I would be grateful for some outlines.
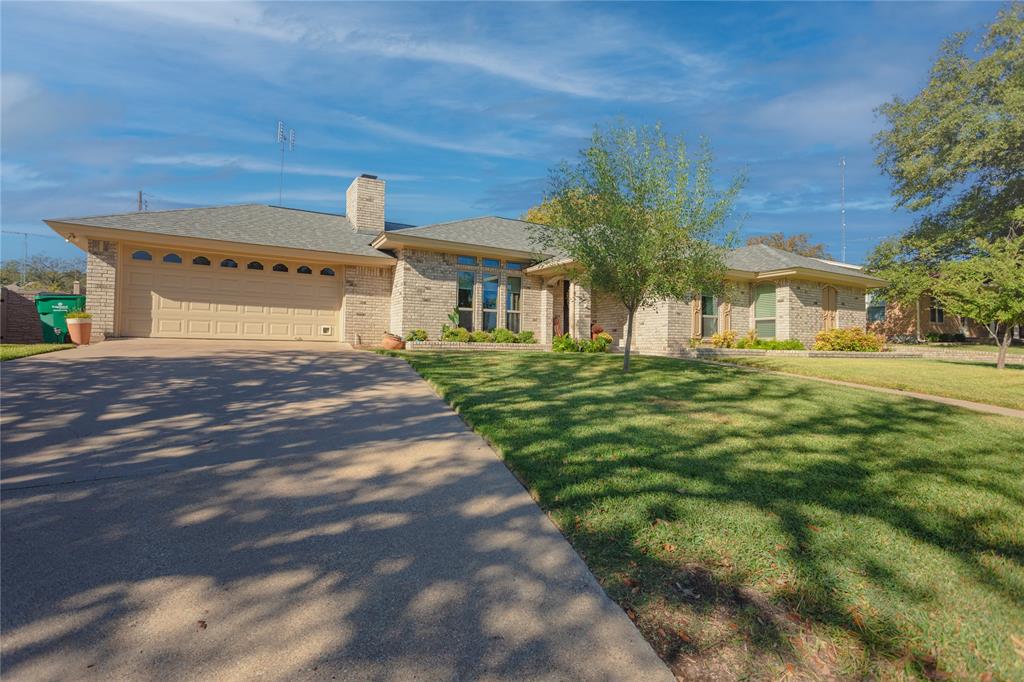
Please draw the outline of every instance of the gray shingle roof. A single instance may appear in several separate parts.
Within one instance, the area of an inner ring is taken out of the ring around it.
[[[369,246],[375,235],[355,232],[350,221],[341,215],[255,204],[143,212],[74,218],[53,219],[48,221],[176,236],[218,240],[258,245],[292,248],[388,259],[387,255]]]
[[[749,272],[763,272],[793,268],[803,268],[838,274],[866,277],[870,277],[857,267],[851,266],[834,265],[815,258],[808,257],[774,248],[763,244],[758,244],[729,250],[725,257],[726,266],[731,269]]]
[[[493,216],[481,217],[390,231],[391,234],[413,236],[460,244],[520,251],[541,255],[545,255],[534,241],[530,230],[535,224],[524,221]]]

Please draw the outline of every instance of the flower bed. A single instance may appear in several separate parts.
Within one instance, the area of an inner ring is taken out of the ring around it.
[[[550,344],[527,343],[460,342],[449,341],[412,341],[406,342],[406,351],[432,351],[436,350],[453,351],[523,351],[527,352],[544,351],[551,351]]]

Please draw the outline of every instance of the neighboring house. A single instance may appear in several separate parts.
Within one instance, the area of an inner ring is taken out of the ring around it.
[[[916,306],[889,302],[879,297],[872,297],[869,293],[867,307],[867,321],[869,329],[882,334],[891,339],[901,339],[919,336],[923,338],[931,334],[945,336],[961,334],[966,338],[989,339],[992,337],[984,325],[969,318],[962,318],[946,313],[941,303],[931,295],[922,295]]]
[[[485,217],[417,227],[384,222],[385,182],[367,175],[355,179],[346,193],[347,216],[261,205],[245,205],[46,220],[48,226],[87,252],[89,291],[86,307],[94,314],[94,331],[105,336],[341,341],[359,345],[378,345],[385,330],[402,335],[421,327],[434,339],[454,308],[462,325],[472,329],[532,330],[543,344],[566,331],[578,337],[589,336],[591,324],[600,324],[621,344],[625,310],[605,296],[595,296],[567,276],[567,262],[535,249],[529,222],[496,217]],[[836,326],[865,327],[865,291],[884,283],[853,266],[805,257],[759,245],[732,250],[727,258],[730,295],[727,300],[704,296],[682,301],[665,301],[638,313],[634,338],[638,350],[674,350],[722,329],[757,329],[760,337],[811,341],[818,330]]]

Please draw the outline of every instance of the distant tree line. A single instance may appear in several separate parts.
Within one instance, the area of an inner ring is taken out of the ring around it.
[[[22,281],[23,273],[23,262],[19,259],[4,259],[0,265],[0,285],[22,284],[27,287],[41,289],[54,292],[71,292],[75,281],[81,282],[81,291],[85,293],[86,281],[86,265],[83,259],[61,258],[44,255],[33,255],[24,262],[24,281]]]

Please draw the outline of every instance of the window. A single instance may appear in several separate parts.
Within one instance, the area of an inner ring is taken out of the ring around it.
[[[762,284],[756,287],[754,307],[755,315],[755,329],[759,338],[774,339],[776,334],[776,287],[771,284]]]
[[[500,268],[500,260],[496,259],[484,258],[483,261],[483,267],[489,268],[493,268],[495,269]]]
[[[508,277],[506,284],[506,328],[515,333],[520,332],[520,322],[521,314],[520,310],[521,290],[521,277]]]
[[[472,323],[473,319],[473,300],[474,278],[473,272],[459,271],[458,274],[457,305],[459,317],[459,326],[471,331],[473,327]]]
[[[482,328],[486,331],[493,331],[497,326],[498,278],[498,274],[487,274],[483,276],[482,296],[483,318]]]
[[[132,255],[132,259],[135,260],[151,261],[152,257],[150,253],[144,250],[135,251]]]
[[[166,263],[173,263],[178,264],[182,263],[182,258],[178,254],[172,253],[168,253],[163,256],[162,261]]]
[[[508,270],[519,271],[523,270],[524,264],[519,262],[506,262],[506,269]]]
[[[478,260],[476,257],[472,256],[459,255],[457,258],[457,263],[460,265],[464,265],[475,266],[478,264]]]
[[[197,256],[193,258],[192,263],[194,265],[208,266],[212,263],[207,257],[203,256]]]
[[[866,312],[867,323],[885,322],[886,303],[885,299],[874,297],[869,295]]]
[[[298,267],[296,272],[300,274],[312,274],[312,271],[310,267],[306,266],[302,266]]]
[[[272,270],[276,272],[288,272],[289,270],[287,266],[281,263],[273,265]]]
[[[252,270],[263,271],[264,267],[262,263],[257,261],[252,261],[247,264],[247,269]]]
[[[930,298],[929,316],[930,322],[940,324],[944,322],[944,310],[941,303],[933,297]]]
[[[237,262],[231,259],[225,259],[220,262],[220,267],[229,268],[237,268],[238,266]]]
[[[717,333],[718,318],[717,313],[717,302],[714,296],[701,295],[701,307],[702,337],[707,338]]]
[[[325,276],[335,276],[335,272],[330,268],[324,268],[320,270],[320,275]]]

